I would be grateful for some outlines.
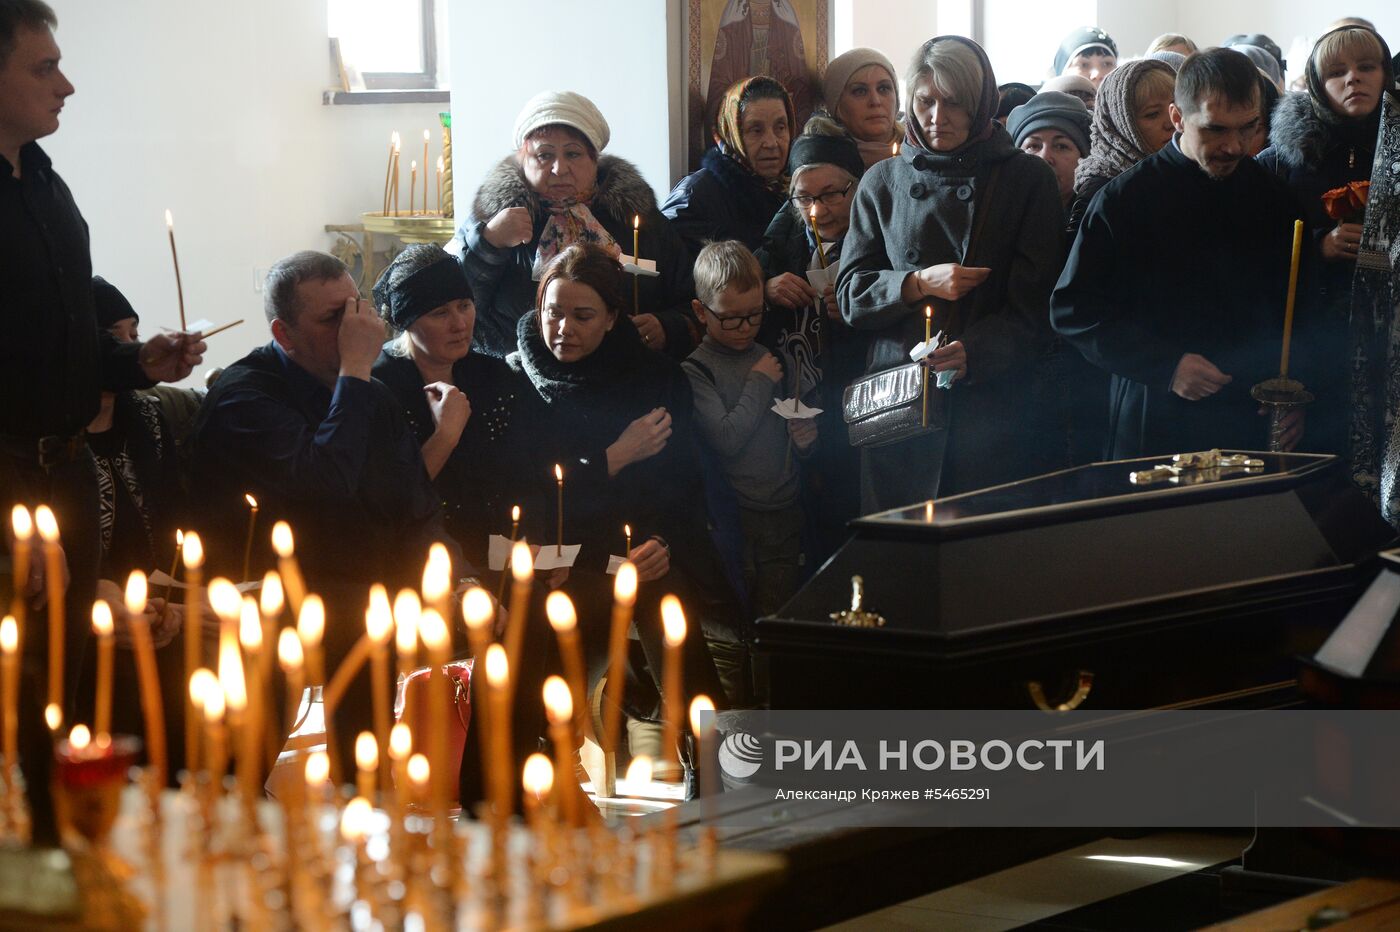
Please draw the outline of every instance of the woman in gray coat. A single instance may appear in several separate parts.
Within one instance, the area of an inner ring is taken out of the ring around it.
[[[934,373],[954,372],[948,391],[934,389],[929,408],[946,406],[945,426],[899,442],[862,449],[862,505],[870,512],[1013,480],[1037,472],[1043,460],[1024,438],[1032,362],[1049,337],[1048,300],[1060,270],[1062,210],[1052,169],[1014,147],[1005,130],[991,121],[999,99],[995,77],[982,47],[967,38],[948,36],[931,39],[915,54],[907,78],[912,104],[901,154],[869,168],[857,190],[836,289],[843,316],[854,328],[872,330],[870,373],[909,362],[909,350],[923,339],[925,307],[933,307],[933,332],[943,331],[949,341],[927,360]]]

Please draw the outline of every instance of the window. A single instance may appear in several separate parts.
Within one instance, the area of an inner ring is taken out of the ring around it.
[[[339,40],[341,56],[347,69],[353,68],[362,77],[365,88],[371,90],[436,88],[438,65],[435,5],[434,0],[328,0],[329,37]]]

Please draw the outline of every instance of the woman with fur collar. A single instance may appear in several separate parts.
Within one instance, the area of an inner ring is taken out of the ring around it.
[[[516,349],[516,322],[534,307],[535,283],[550,260],[574,243],[597,243],[615,256],[632,251],[633,220],[640,220],[638,253],[657,264],[658,277],[640,276],[636,292],[638,306],[625,308],[648,348],[684,359],[698,341],[698,326],[688,308],[694,293],[689,257],[677,234],[658,210],[655,194],[633,163],[601,153],[611,137],[608,124],[591,100],[572,92],[545,92],[529,100],[517,117],[514,130],[515,150],[488,173],[476,194],[470,215],[459,231],[462,265],[474,293],[478,312],[473,350],[501,358]]]
[[[1300,325],[1311,329],[1321,367],[1316,372],[1302,374],[1319,399],[1310,414],[1305,442],[1311,450],[1344,454],[1347,446],[1347,411],[1349,398],[1347,328],[1351,311],[1352,283],[1362,231],[1360,217],[1332,220],[1325,211],[1323,193],[1350,183],[1371,179],[1383,92],[1395,84],[1386,42],[1369,28],[1346,24],[1319,37],[1306,65],[1307,93],[1288,94],[1278,103],[1272,119],[1271,146],[1256,157],[1259,162],[1283,179],[1296,194],[1309,227],[1315,256],[1320,259],[1312,275],[1305,277],[1316,310],[1310,325],[1300,319]]]

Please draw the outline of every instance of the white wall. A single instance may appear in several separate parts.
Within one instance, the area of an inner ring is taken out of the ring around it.
[[[395,128],[418,145],[402,159],[421,158],[421,130],[434,127],[433,161],[437,156],[437,105],[323,106],[320,93],[330,82],[325,4],[319,0],[247,0],[222,4],[168,0],[51,0],[61,21],[56,36],[63,53],[63,68],[78,89],[64,110],[60,131],[42,142],[71,188],[90,226],[94,269],[122,289],[140,313],[146,333],[179,322],[163,214],[166,207],[174,212],[188,319],[207,318],[218,323],[244,318],[246,323],[211,339],[206,365],[226,365],[268,339],[257,275],[279,257],[303,248],[328,249],[334,238],[321,229],[327,223],[355,223],[362,211],[380,208],[388,135]]]
[[[668,60],[668,48],[679,35],[668,28],[668,15],[681,4],[630,0],[534,0],[530,2],[468,2],[453,0],[450,19],[452,65],[454,148],[454,190],[458,218],[467,216],[474,192],[487,170],[512,151],[512,131],[516,115],[527,100],[543,90],[573,90],[593,100],[608,122],[612,136],[606,151],[635,163],[661,199],[672,187],[672,149],[680,140],[672,131],[670,88],[675,76]]]

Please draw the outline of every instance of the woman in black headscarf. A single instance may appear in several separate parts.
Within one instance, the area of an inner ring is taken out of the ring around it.
[[[1040,466],[1020,437],[1032,362],[1049,340],[1048,300],[1060,268],[1063,212],[1053,171],[1041,161],[1015,148],[1005,130],[992,121],[999,99],[991,64],[980,46],[965,37],[943,36],[928,40],[915,55],[907,79],[911,100],[906,142],[899,155],[869,168],[858,189],[843,250],[836,294],[844,317],[853,327],[873,331],[869,372],[908,363],[910,349],[923,339],[926,307],[933,307],[933,331],[942,331],[950,341],[927,359],[933,371],[953,380],[947,392],[934,388],[930,408],[947,404],[946,427],[862,451],[862,494],[866,510],[883,509],[1017,479]]]

